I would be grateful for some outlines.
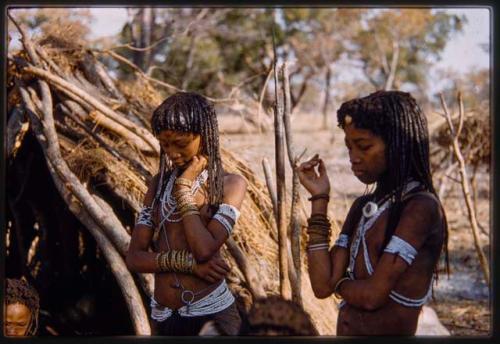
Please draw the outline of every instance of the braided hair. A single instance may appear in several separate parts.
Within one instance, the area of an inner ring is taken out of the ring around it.
[[[30,336],[35,334],[37,329],[38,321],[39,307],[39,297],[38,293],[24,278],[20,279],[13,279],[7,278],[7,283],[5,299],[5,304],[8,305],[18,303],[25,305],[29,309],[31,313],[31,317],[30,324],[27,331],[26,335]]]
[[[380,251],[381,255],[392,236],[398,224],[402,210],[402,193],[405,183],[411,178],[421,183],[426,190],[437,196],[432,180],[429,158],[429,139],[427,123],[427,119],[413,97],[409,93],[398,91],[377,91],[365,97],[353,99],[343,103],[337,112],[338,126],[343,129],[345,125],[345,116],[350,115],[357,128],[366,129],[381,137],[386,145],[386,155],[389,190],[396,190],[394,203],[389,212],[389,217],[385,232],[384,240]],[[449,274],[448,239],[448,229],[446,217],[443,211],[445,227],[443,249],[445,253],[446,270]]]
[[[209,205],[217,207],[222,202],[223,184],[223,172],[219,144],[219,139],[218,124],[215,110],[213,105],[204,97],[196,93],[188,92],[178,92],[169,97],[153,111],[151,122],[152,132],[157,137],[162,130],[170,130],[197,134],[201,135],[201,153],[208,157],[208,163],[207,165],[208,173]],[[160,155],[160,172],[172,173],[173,168],[172,162],[162,149]],[[164,186],[160,185],[158,191]],[[159,194],[157,191],[155,200]]]

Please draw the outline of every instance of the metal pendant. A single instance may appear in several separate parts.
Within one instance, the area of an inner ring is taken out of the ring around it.
[[[363,214],[366,218],[369,218],[375,215],[378,210],[378,205],[375,203],[371,201],[369,201],[363,208],[362,210]]]
[[[190,314],[190,307],[195,297],[195,293],[190,290],[185,289],[181,294],[181,298],[182,302],[186,305],[186,313],[189,314]]]
[[[185,289],[181,294],[181,299],[184,304],[188,305],[192,303],[194,301],[195,295],[193,291]]]

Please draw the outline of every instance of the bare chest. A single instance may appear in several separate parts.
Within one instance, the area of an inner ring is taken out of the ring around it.
[[[190,251],[190,248],[187,242],[182,221],[180,214],[175,214],[175,212],[165,219],[165,214],[169,214],[171,209],[170,210],[164,202],[158,202],[153,211],[153,215],[155,222],[160,226],[157,230],[157,234],[154,239],[154,246],[156,251],[175,250],[181,250],[186,249]],[[193,197],[196,205],[200,211],[200,215],[202,222],[206,225],[210,218],[209,209],[207,203],[207,195],[206,191],[203,187],[195,193]]]
[[[371,265],[372,269],[376,267],[383,245],[385,234],[385,230],[388,219],[388,212],[386,211],[381,214],[371,226],[365,229],[364,233],[364,237],[360,238],[359,239],[358,249],[355,258],[354,273],[357,278],[364,279],[370,276],[367,265]],[[356,237],[359,237],[361,229],[358,222],[356,229]],[[354,246],[354,243],[350,244]]]

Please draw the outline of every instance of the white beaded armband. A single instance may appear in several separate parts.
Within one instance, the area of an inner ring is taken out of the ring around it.
[[[154,227],[154,226],[152,218],[152,207],[148,206],[143,206],[137,218],[136,225],[140,225],[138,224],[144,225],[151,228]]]
[[[214,219],[220,222],[226,230],[229,237],[231,234],[233,229],[233,225],[223,216],[219,213],[216,213],[213,218]]]
[[[346,234],[340,234],[336,241],[335,240],[334,246],[337,246],[345,248],[349,247],[348,246],[349,236]]]
[[[232,219],[234,223],[236,223],[240,215],[240,211],[235,207],[229,204],[223,203],[219,206],[217,213],[218,214],[224,215]]]
[[[398,255],[410,265],[411,265],[417,254],[417,250],[410,244],[394,234],[388,244],[384,250],[384,252],[392,253]]]

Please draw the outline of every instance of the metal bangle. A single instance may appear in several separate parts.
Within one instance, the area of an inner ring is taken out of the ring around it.
[[[342,297],[339,293],[339,291],[341,284],[347,280],[351,280],[350,279],[349,277],[343,277],[337,282],[334,288],[334,296],[338,298],[338,299],[342,299]]]

